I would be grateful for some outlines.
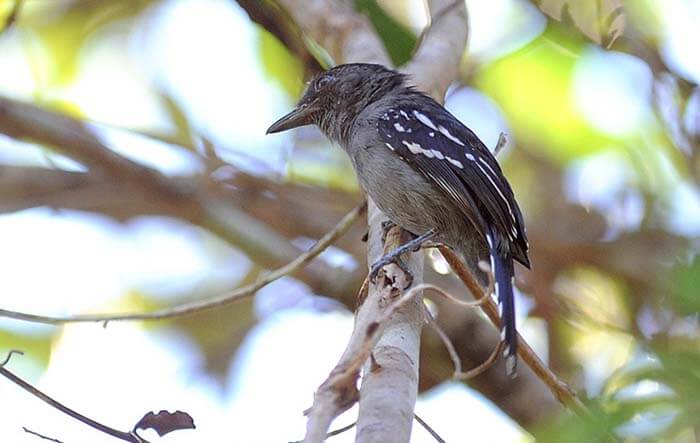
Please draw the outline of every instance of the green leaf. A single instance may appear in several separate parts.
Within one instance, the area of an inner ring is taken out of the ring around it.
[[[677,267],[672,272],[669,285],[671,289],[672,302],[680,314],[687,315],[700,313],[700,255],[697,255],[693,262],[687,265]]]
[[[70,85],[75,79],[80,68],[80,58],[83,47],[90,37],[107,25],[119,20],[130,19],[136,16],[150,2],[142,0],[125,0],[117,2],[76,2],[54,6],[50,4],[42,5],[40,11],[33,11],[36,15],[51,18],[39,20],[34,19],[28,7],[27,18],[22,20],[22,27],[36,36],[39,43],[37,51],[33,52],[33,67],[44,86],[54,87]],[[31,46],[35,50],[38,46]]]
[[[286,47],[282,44],[271,34],[259,26],[256,26],[258,33],[258,42],[262,65],[265,73],[281,87],[291,98],[296,99],[301,92],[303,85],[303,67],[300,61],[289,52]]]
[[[518,51],[483,67],[474,80],[478,87],[500,104],[506,115],[517,139],[524,141],[522,145],[559,163],[563,163],[617,145],[619,141],[600,132],[591,127],[577,108],[572,96],[574,69],[583,48],[583,42],[579,40],[564,40],[565,36],[546,33]]]
[[[417,37],[408,29],[383,10],[376,0],[356,0],[355,5],[356,10],[366,14],[382,40],[393,63],[397,66],[401,66],[409,60],[417,43]]]
[[[20,359],[30,357],[43,368],[47,367],[50,353],[52,334],[43,335],[25,334],[4,330],[0,330],[0,361],[5,359],[7,353],[11,350],[18,350],[24,352],[24,356],[14,355],[12,359]]]

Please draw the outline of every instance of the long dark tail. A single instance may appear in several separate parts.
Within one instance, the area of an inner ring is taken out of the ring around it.
[[[506,372],[511,377],[516,377],[517,355],[517,337],[513,285],[514,273],[513,260],[506,248],[499,248],[500,244],[503,240],[495,229],[490,229],[489,235],[487,235],[490,251],[491,266],[495,281],[495,291],[498,301],[501,320],[501,339],[504,345],[503,354],[506,360]]]

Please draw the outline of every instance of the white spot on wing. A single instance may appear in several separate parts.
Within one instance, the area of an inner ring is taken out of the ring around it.
[[[423,147],[419,144],[414,142],[409,142],[404,140],[402,143],[407,146],[410,152],[414,154],[420,154],[424,155],[429,158],[434,158],[433,150],[421,148]]]
[[[394,123],[394,127],[397,131],[402,132],[406,131],[405,130],[401,124],[397,122],[398,123]]]
[[[391,144],[387,143],[384,144],[392,151],[394,151],[395,150],[393,146]]]
[[[492,186],[497,192],[503,201],[505,202],[511,218],[515,223],[516,221],[514,215],[509,203],[499,186],[497,186],[495,182],[491,176],[487,173],[481,165],[477,164],[477,165],[482,172],[484,176],[486,176],[490,182]]]
[[[451,134],[448,129],[441,125],[438,128],[439,132],[440,132],[448,138],[454,142],[462,146],[465,146],[463,142]]]
[[[463,164],[459,161],[448,156],[446,156],[445,159],[455,166],[461,169],[463,169]]]
[[[424,114],[414,109],[413,113],[419,121],[430,128],[434,130],[438,130],[438,129],[432,121]]]
[[[475,161],[476,160],[474,156],[470,153],[467,153],[465,154],[467,159],[471,161]]]

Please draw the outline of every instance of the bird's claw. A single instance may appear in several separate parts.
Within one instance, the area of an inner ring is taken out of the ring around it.
[[[381,258],[373,264],[369,273],[369,279],[372,284],[375,284],[379,275],[381,270],[388,264],[394,264],[399,267],[406,277],[407,283],[404,289],[410,287],[413,281],[413,274],[407,267],[399,257],[393,256],[391,254]]]
[[[381,230],[382,234],[381,238],[382,244],[386,244],[386,236],[387,238],[389,232],[392,228],[396,226],[396,224],[390,220],[386,220],[381,222]]]

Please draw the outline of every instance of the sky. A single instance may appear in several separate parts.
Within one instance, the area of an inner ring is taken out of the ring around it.
[[[349,312],[315,312],[301,303],[284,310],[265,309],[264,296],[258,306],[261,320],[244,342],[229,373],[230,388],[221,394],[216,381],[198,371],[204,358],[190,338],[172,331],[145,329],[137,323],[65,326],[52,342],[48,369],[43,373],[31,356],[14,357],[8,367],[54,397],[104,423],[127,430],[148,410],[182,409],[194,416],[198,431],[180,431],[162,438],[162,442],[219,441],[269,442],[302,439],[306,421],[301,412],[311,405],[313,393],[340,355],[353,324]],[[80,75],[73,85],[52,93],[71,100],[95,121],[95,130],[116,150],[171,175],[193,173],[203,168],[195,159],[161,144],[114,128],[168,128],[167,119],[148,87],[156,81],[188,111],[196,127],[223,148],[223,157],[242,162],[234,147],[246,146],[245,154],[256,160],[239,163],[252,172],[282,170],[292,134],[264,137],[266,127],[292,105],[289,98],[266,76],[258,58],[258,36],[245,14],[229,0],[167,0],[145,13],[130,34],[117,22],[95,36],[85,50]],[[197,228],[163,218],[139,218],[120,224],[102,216],[38,208],[0,216],[0,256],[2,307],[9,309],[53,315],[104,311],[121,305],[125,292],[142,291],[164,299],[199,287],[204,282],[222,287],[235,285],[250,265],[244,256]],[[637,59],[591,47],[578,62],[575,84],[575,103],[591,124],[612,135],[632,131],[651,116],[646,100],[651,91],[651,74]],[[416,412],[449,441],[462,441],[466,432],[479,442],[524,442],[529,438],[518,426],[478,394],[461,384],[447,383],[419,397]],[[467,1],[473,25],[469,52],[486,59],[520,47],[543,31],[544,21],[527,3],[513,0]],[[38,441],[22,431],[22,426],[67,442],[115,441],[58,412],[4,380],[0,380],[0,396],[7,407],[0,423],[0,436],[14,443]],[[663,16],[665,53],[689,78],[700,79],[700,60],[690,42],[699,42],[700,2],[670,0]],[[466,87],[451,94],[446,105],[492,146],[507,127],[505,119],[489,97]],[[567,176],[572,198],[605,207],[610,191],[622,186],[604,168],[615,168],[615,158],[595,157],[576,163]],[[29,100],[36,90],[17,32],[0,39],[0,93]],[[678,207],[670,223],[680,232],[700,234],[700,200],[695,190],[681,184],[676,188]],[[55,160],[70,168],[76,166],[0,136],[1,162],[49,166]],[[38,335],[47,333],[47,326],[0,320],[0,329]],[[524,323],[524,334],[544,353],[542,330],[535,321]],[[634,200],[629,209],[613,215],[621,229],[635,224]],[[305,291],[293,282],[280,282],[274,289],[282,294]],[[432,438],[416,424],[412,442],[433,442]],[[621,363],[614,358],[600,357],[603,374]],[[336,420],[334,428],[350,423],[357,412],[353,409]],[[332,439],[337,443],[353,441],[352,431]],[[417,13],[412,26],[418,28],[425,16]],[[143,433],[152,441],[161,441],[154,433]]]

